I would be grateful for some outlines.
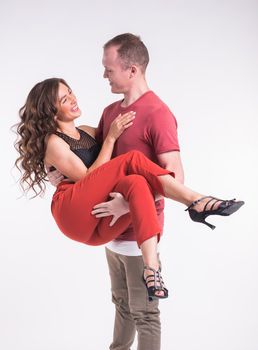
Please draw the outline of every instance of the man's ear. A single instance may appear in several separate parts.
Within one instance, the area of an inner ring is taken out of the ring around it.
[[[130,77],[129,75],[130,78],[134,77],[137,73],[138,69],[138,67],[134,65],[132,65],[130,71]]]

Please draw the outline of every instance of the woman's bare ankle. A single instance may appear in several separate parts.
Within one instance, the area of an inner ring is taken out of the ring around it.
[[[146,260],[145,259],[144,264],[147,269],[149,267],[157,271],[159,269],[159,265],[158,256],[157,259],[153,260],[155,259]]]

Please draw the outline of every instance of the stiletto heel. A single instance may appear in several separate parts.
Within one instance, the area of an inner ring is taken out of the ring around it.
[[[203,223],[209,227],[213,230],[217,227],[216,226],[207,222],[204,220],[201,222]]]
[[[148,266],[144,266],[144,271],[147,270],[153,271],[151,272],[153,273],[145,277],[143,272],[143,280],[146,286],[148,292],[148,296],[150,301],[157,299],[164,299],[168,297],[168,291],[166,288],[161,275],[161,269],[156,270]],[[158,295],[155,293],[162,291],[163,291],[163,295]],[[150,286],[151,285],[154,281],[154,284]]]
[[[184,211],[188,211],[190,217],[193,221],[202,223],[206,225],[212,229],[212,230],[215,229],[215,226],[205,221],[205,220],[209,215],[213,215],[228,216],[232,214],[238,210],[244,203],[244,201],[236,201],[235,199],[229,200],[223,200],[210,196],[205,196],[191,203],[191,205]],[[207,198],[211,199],[205,204],[204,209],[200,212],[194,209],[192,209],[196,204]],[[211,206],[209,210],[206,210],[208,205],[213,201],[214,202]],[[219,203],[217,202],[222,202],[218,205],[217,209],[213,209],[216,203]]]

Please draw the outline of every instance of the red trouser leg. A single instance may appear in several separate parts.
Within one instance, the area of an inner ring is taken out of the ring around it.
[[[97,226],[94,234],[86,244],[96,245],[93,243],[104,244],[113,239],[114,239],[126,229],[131,221],[136,235],[139,247],[147,239],[155,235],[159,235],[161,229],[157,217],[153,195],[147,182],[143,176],[134,174],[126,176],[118,182],[114,189],[115,192],[120,192],[129,203],[130,212],[130,216],[125,217],[121,216],[113,228],[108,225],[111,220],[110,217],[101,220]]]
[[[153,197],[144,190],[144,196],[142,192],[143,181],[138,179],[134,181],[140,193],[136,196],[134,189],[133,180],[125,180],[127,175],[136,174],[140,175],[146,179],[153,193],[157,193],[164,194],[158,176],[172,173],[160,167],[144,156],[141,152],[135,151],[131,151],[104,164],[86,176],[81,180],[74,184],[61,184],[58,189],[53,198],[52,205],[52,213],[61,231],[70,238],[88,244],[97,245],[105,243],[120,235],[130,223],[130,215],[123,216],[113,227],[108,227],[109,220],[97,219],[91,215],[92,208],[97,204],[107,200],[110,192],[116,190],[122,193],[129,202],[133,222],[135,231],[139,233],[139,243],[152,236],[159,233],[159,227],[154,224],[155,220],[157,224],[156,213],[153,201]],[[148,232],[150,225],[146,226],[150,219],[150,215],[152,215],[153,228]],[[145,213],[144,207],[147,203],[148,208],[154,207],[153,214],[152,209],[148,209],[149,213]],[[97,228],[99,224],[102,232]],[[144,220],[139,216],[145,216]],[[122,180],[126,183],[124,187]]]

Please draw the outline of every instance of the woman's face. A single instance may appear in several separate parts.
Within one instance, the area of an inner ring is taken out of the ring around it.
[[[57,116],[57,120],[64,121],[69,121],[73,120],[77,118],[81,115],[81,111],[78,106],[76,98],[71,89],[65,85],[61,83],[59,83],[58,95],[57,108],[58,109]]]

